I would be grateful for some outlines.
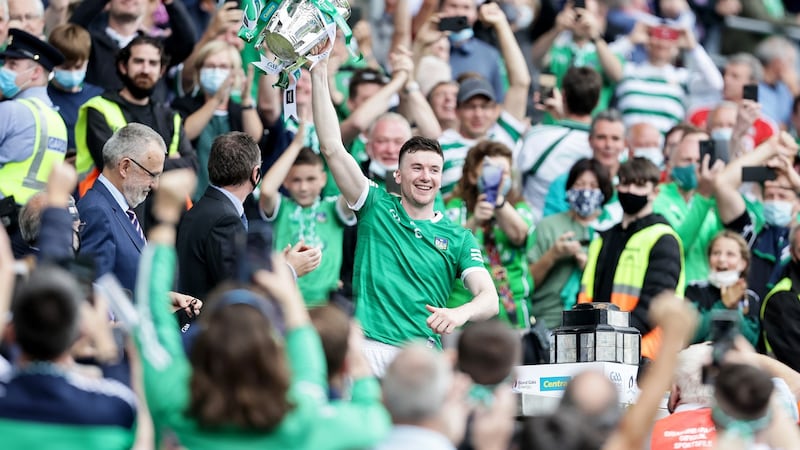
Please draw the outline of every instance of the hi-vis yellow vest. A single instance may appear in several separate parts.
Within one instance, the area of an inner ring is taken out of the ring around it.
[[[614,274],[612,291],[610,299],[602,299],[616,305],[623,311],[633,311],[638,304],[639,298],[649,266],[649,257],[653,247],[659,239],[665,235],[674,236],[680,246],[681,269],[677,286],[675,288],[676,295],[680,297],[684,296],[685,270],[682,243],[676,232],[669,225],[656,223],[633,234],[627,242],[621,254]],[[595,278],[599,254],[603,244],[603,240],[601,236],[590,243],[588,251],[587,262],[581,281],[581,290],[578,297],[578,303],[591,303],[594,299],[594,292]],[[651,359],[655,357],[660,346],[661,332],[660,328],[655,328],[642,337],[642,355]]]
[[[35,125],[35,136],[32,155],[23,161],[5,163],[0,170],[0,191],[5,197],[14,196],[16,203],[25,204],[36,193],[44,189],[53,166],[63,163],[67,147],[67,132],[65,124],[60,114],[39,99],[33,98],[15,100],[28,107],[33,114]]]
[[[95,96],[81,106],[78,113],[78,117],[75,127],[76,157],[76,169],[78,173],[79,185],[79,192],[81,196],[93,185],[94,181],[99,175],[99,171],[95,165],[88,147],[87,140],[88,112],[89,108],[95,109],[103,115],[112,133],[125,126],[127,122],[119,105],[116,103],[101,96]],[[174,112],[173,121],[173,134],[168,146],[168,156],[178,154],[181,124],[181,116]]]

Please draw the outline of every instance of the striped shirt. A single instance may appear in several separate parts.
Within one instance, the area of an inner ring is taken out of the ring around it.
[[[554,125],[539,125],[532,128],[524,136],[521,151],[517,158],[517,166],[523,178],[524,197],[531,205],[536,222],[541,219],[546,196],[551,182],[563,174],[568,172],[574,163],[582,158],[592,158],[592,153],[589,143],[589,124],[582,123],[569,120],[563,120]]]
[[[686,88],[688,80],[688,70],[670,65],[659,67],[654,66],[647,62],[637,64],[627,64],[623,70],[623,79],[618,85],[616,90],[618,105],[626,128],[638,123],[646,122],[656,127],[663,133],[667,132],[671,127],[683,120],[686,114]]]
[[[462,170],[468,151],[480,141],[466,138],[454,129],[447,129],[439,139],[444,156],[444,162],[441,191],[443,196],[449,194],[455,187],[462,175]],[[502,143],[511,149],[514,155],[517,155],[522,136],[526,125],[507,112],[502,111],[497,121],[489,130],[485,139],[490,141]]]

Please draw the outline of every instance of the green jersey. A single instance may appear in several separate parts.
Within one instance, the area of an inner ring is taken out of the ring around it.
[[[441,191],[445,196],[452,191],[462,176],[464,162],[470,149],[477,144],[480,140],[465,138],[458,130],[450,129],[445,131],[439,139],[444,157]],[[507,112],[503,110],[497,121],[490,129],[485,139],[506,145],[516,157],[526,125]]]
[[[530,312],[529,297],[533,287],[533,281],[528,269],[525,242],[520,246],[514,246],[500,226],[494,221],[490,229],[479,228],[474,235],[483,252],[484,264],[494,280],[500,301],[499,316],[517,328],[528,328],[530,324]],[[466,210],[466,202],[460,198],[452,198],[447,203],[447,216],[452,222],[465,226],[468,219],[472,216],[472,212]],[[447,305],[451,308],[457,307],[469,302],[472,296],[459,279],[454,286]],[[533,228],[533,216],[530,208],[525,201],[515,204],[515,209],[532,231]]]
[[[662,215],[677,232],[684,247],[686,270],[686,284],[707,280],[709,270],[707,250],[711,240],[724,227],[716,213],[715,201],[694,193],[687,204],[675,182],[661,184],[659,192],[653,204],[653,212]]]
[[[287,396],[293,407],[272,430],[260,432],[232,427],[205,428],[187,413],[190,397],[191,364],[183,347],[177,323],[165,300],[174,280],[176,256],[173,248],[158,244],[146,246],[142,254],[136,303],[141,321],[133,333],[141,357],[143,383],[149,409],[157,432],[169,429],[176,435],[182,447],[194,450],[209,449],[335,449],[370,448],[382,439],[391,426],[391,419],[381,403],[380,387],[376,379],[368,376],[354,381],[349,402],[329,402],[327,396],[327,377],[324,354],[319,336],[313,327],[308,325],[287,330],[284,344],[291,375],[291,383]]]
[[[549,72],[555,75],[557,79],[557,85],[560,89],[563,79],[567,71],[572,67],[590,67],[601,75],[603,83],[598,103],[593,111],[593,115],[608,108],[614,92],[615,84],[605,74],[594,44],[589,42],[579,48],[573,41],[571,33],[565,32],[558,36],[549,51]],[[548,124],[555,123],[548,113],[544,123]],[[624,58],[620,55],[615,53],[616,57],[624,64]]]
[[[359,225],[353,280],[356,303],[356,315],[368,338],[391,345],[399,346],[413,339],[432,338],[439,346],[440,338],[425,324],[429,314],[426,305],[441,308],[446,307],[454,280],[463,279],[472,271],[485,270],[481,250],[471,233],[451,222],[439,212],[432,220],[412,220],[405,211],[398,196],[390,194],[370,182],[353,209],[357,211]]]
[[[298,285],[308,306],[317,306],[326,303],[331,292],[337,289],[343,254],[343,226],[355,224],[355,218],[347,220],[344,213],[338,209],[338,197],[329,197],[316,201],[312,206],[302,207],[290,198],[281,195],[273,213],[267,220],[274,222],[274,250],[280,250],[289,245],[293,245],[302,240],[308,246],[321,248],[323,255],[320,265],[317,269],[298,279]]]

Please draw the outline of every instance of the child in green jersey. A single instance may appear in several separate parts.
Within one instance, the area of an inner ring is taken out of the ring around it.
[[[302,242],[307,246],[320,248],[324,254],[318,269],[297,280],[307,306],[316,306],[326,303],[331,292],[338,288],[342,261],[342,243],[344,226],[356,223],[355,215],[347,206],[342,196],[320,197],[327,180],[321,157],[310,148],[301,146],[302,138],[295,139],[266,174],[261,185],[260,205],[268,221],[274,224],[274,245],[276,250]],[[286,197],[278,191],[282,183],[291,196]],[[297,135],[303,136],[302,125]]]

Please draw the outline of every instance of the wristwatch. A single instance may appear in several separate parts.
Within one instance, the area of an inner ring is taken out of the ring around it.
[[[416,81],[412,81],[412,82],[407,83],[404,89],[404,93],[407,94],[411,94],[411,93],[420,91],[420,87],[418,83]]]

